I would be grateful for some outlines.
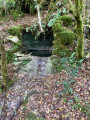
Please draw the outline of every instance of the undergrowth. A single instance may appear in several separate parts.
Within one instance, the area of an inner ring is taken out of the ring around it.
[[[90,118],[90,116],[89,111],[90,107],[87,101],[84,101],[82,102],[86,104],[84,105],[83,105],[79,96],[79,95],[76,94],[74,90],[73,85],[77,84],[76,83],[74,77],[78,77],[79,69],[83,69],[83,64],[82,64],[84,60],[84,58],[80,60],[77,60],[76,57],[76,52],[73,52],[71,56],[72,57],[65,57],[67,56],[58,59],[56,58],[53,59],[52,57],[52,59],[54,66],[56,70],[55,73],[56,71],[61,72],[63,70],[64,70],[68,73],[68,77],[69,77],[66,82],[65,79],[62,83],[64,86],[63,90],[59,95],[60,98],[66,95],[67,96],[73,96],[70,98],[73,98],[69,101],[68,102],[67,98],[66,96],[63,100],[65,102],[74,103],[71,107],[73,108],[71,109],[76,109],[81,111],[81,113],[85,113],[83,114],[87,115],[88,118]]]

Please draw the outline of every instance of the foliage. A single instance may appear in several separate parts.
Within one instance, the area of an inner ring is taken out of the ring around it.
[[[30,14],[33,15],[36,11],[36,5],[34,0],[22,0],[20,1],[16,0],[16,4],[20,6],[22,11],[24,11],[24,9],[28,9]]]
[[[71,57],[67,57],[59,58],[60,57],[56,58],[56,56],[54,59],[52,58],[53,65],[54,64],[56,65],[54,66],[56,70],[56,71],[61,72],[59,71],[65,70],[69,77],[66,82],[64,79],[62,82],[64,86],[64,87],[63,91],[59,94],[60,99],[62,97],[60,96],[67,95],[66,96],[68,95],[73,96],[73,99],[69,101],[65,98],[62,100],[65,102],[74,102],[74,105],[72,105],[72,109],[76,109],[81,111],[81,113],[85,113],[83,114],[87,115],[88,118],[90,118],[89,110],[90,108],[89,104],[85,101],[82,101],[85,103],[83,106],[82,102],[79,97],[75,92],[73,88],[73,85],[75,85],[75,82],[74,77],[77,77],[78,75],[79,69],[81,68],[82,70],[82,64],[84,59],[78,60],[76,58],[76,52],[73,52],[71,55]]]
[[[84,59],[78,60],[76,58],[76,52],[73,52],[71,55],[71,57],[65,55],[67,54],[63,53],[62,54],[62,58],[57,56],[57,57],[52,56],[51,58],[53,66],[54,69],[55,67],[56,71],[60,72],[64,69],[69,72],[69,75],[73,77],[73,76],[77,76],[79,74],[77,74],[79,71],[79,67],[82,68],[82,63]]]
[[[22,10],[16,10],[12,9],[10,13],[10,14],[13,18],[14,21],[18,20],[18,17],[19,19],[23,17],[25,15],[20,11]]]
[[[19,37],[20,39],[21,35],[21,32],[23,27],[21,26],[14,26],[12,27],[11,27],[7,30],[10,35],[15,35]]]
[[[27,32],[31,31],[33,33],[37,31],[38,25],[37,24],[33,24],[31,27],[27,27],[26,29],[26,33]]]
[[[85,101],[84,100],[85,105],[83,105],[79,102],[81,102],[81,99],[79,98],[80,97],[75,94],[74,99],[76,104],[72,106],[72,109],[76,109],[82,111],[80,112],[86,114],[89,119],[90,117],[90,112],[89,114],[90,105]]]
[[[34,23],[31,27],[27,27],[26,30],[26,32],[31,32],[34,36],[36,40],[40,35],[42,33],[40,32],[37,22],[35,25]]]
[[[5,12],[3,4],[3,0],[0,0],[0,16],[2,16],[6,13]]]
[[[45,120],[43,118],[39,118],[33,113],[29,113],[26,118],[29,120]]]
[[[59,24],[58,25],[60,25],[60,20],[61,21],[63,21],[63,23],[61,22],[63,25],[63,26],[68,27],[71,25],[72,25],[73,20],[71,16],[67,15],[69,16],[63,15],[65,16],[61,16],[61,10],[59,10],[57,14],[53,16],[54,17],[50,19],[48,23],[48,26],[51,27],[54,25],[55,22],[55,26],[58,22]],[[57,26],[57,27],[58,27],[59,26]]]
[[[66,56],[68,55],[69,57],[70,53],[68,49],[68,46],[66,47],[67,46],[59,45],[59,44],[58,45],[53,45],[53,52],[52,52],[53,54],[61,57]],[[55,41],[54,41],[55,42]],[[55,44],[55,43],[54,44]]]
[[[68,0],[62,0],[61,3],[61,4],[66,5],[68,2]]]
[[[23,66],[30,62],[30,60],[22,60],[21,62],[22,66]]]
[[[7,63],[12,63],[13,62],[15,57],[17,57],[13,54],[18,51],[20,46],[21,46],[19,42],[19,44],[14,43],[13,45],[12,43],[12,46],[10,50],[6,52]],[[20,40],[20,42],[21,42],[21,41]]]
[[[15,4],[16,6],[16,4],[15,0],[6,0],[6,4],[7,10],[11,10],[16,8]]]
[[[6,9],[6,12],[8,10],[9,12],[12,8],[13,10],[16,6],[15,5],[15,0],[0,0],[0,14],[1,16],[5,15],[5,9]],[[5,7],[6,7],[6,8],[5,8]]]
[[[47,27],[52,27],[53,25],[60,16],[61,15],[61,11],[60,11],[55,15],[54,15],[52,19],[50,19],[47,25],[49,26]]]
[[[14,57],[14,55],[12,51],[7,51],[6,53],[7,63],[11,63],[13,61]]]

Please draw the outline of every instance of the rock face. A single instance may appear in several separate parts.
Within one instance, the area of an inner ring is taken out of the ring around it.
[[[39,78],[46,76],[46,75],[50,75],[52,71],[51,70],[52,63],[51,62],[50,57],[44,57],[32,56],[32,61],[28,62],[27,64],[22,67],[22,65],[19,71],[19,74],[28,74],[29,78],[36,77],[41,77]]]
[[[7,41],[8,40],[14,43],[18,43],[19,42],[19,38],[16,36],[11,36],[11,35],[7,37]]]

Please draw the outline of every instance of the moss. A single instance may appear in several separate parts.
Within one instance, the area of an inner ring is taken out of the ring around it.
[[[75,38],[76,40],[76,34],[70,31],[62,31],[64,32],[59,32],[54,34],[55,41],[52,43],[57,44],[62,45],[60,44],[65,45],[73,45],[74,43]]]
[[[73,20],[71,16],[65,16],[65,15],[61,17],[60,16],[59,20],[63,21],[63,26],[67,27],[71,25],[72,25]]]
[[[3,40],[1,39],[0,38],[0,42],[1,56],[1,69],[2,79],[5,87],[8,88],[10,81],[8,78],[8,72],[7,65],[6,52],[3,44]]]
[[[67,31],[68,29],[64,27],[62,27],[62,25],[58,23],[59,24],[55,24],[52,26],[52,30],[53,28],[54,33],[57,32]]]
[[[66,31],[68,29],[64,27],[69,27],[71,24],[72,26],[73,20],[71,16],[61,16],[63,17],[59,16],[61,17],[57,20],[56,21],[54,25],[52,27],[53,31],[56,32]]]
[[[81,59],[82,57],[83,59],[84,53],[84,41],[83,28],[83,24],[82,20],[81,15],[75,18],[76,20],[76,28],[78,37],[77,50],[77,58]]]
[[[53,50],[52,54],[55,55],[57,55],[61,57],[65,56],[69,56],[70,54],[70,52],[68,46],[67,47],[63,45],[53,45]]]
[[[8,33],[11,35],[15,35],[19,37],[20,38],[21,36],[21,32],[23,28],[23,27],[19,25],[20,26],[15,26],[11,27],[8,29]]]
[[[69,30],[68,27],[70,27],[70,25],[71,25],[73,21],[71,16],[63,16],[61,17],[60,15],[60,17],[55,23],[52,27],[54,34],[54,38],[55,40],[53,42],[54,46],[53,44],[53,54],[57,55],[61,57],[64,55],[70,55],[70,51],[69,48],[72,47],[73,43],[74,45],[74,41],[76,38],[76,34]]]
[[[13,61],[15,57],[14,53],[18,52],[21,47],[21,41],[20,39],[18,43],[12,43],[12,45],[11,49],[8,49],[10,50],[6,52],[7,62],[8,63],[14,62]]]
[[[56,30],[56,32],[60,30],[62,26],[62,22],[59,20],[55,20],[57,21],[53,24],[52,28],[55,33]]]
[[[83,28],[83,22],[81,14],[82,14],[83,2],[83,0],[79,1],[81,0],[75,0],[75,13],[76,27],[78,39],[77,48],[77,57],[78,59],[82,59],[84,55],[84,41]]]
[[[69,31],[65,31],[60,33],[60,38],[61,44],[68,45],[73,45],[74,41],[76,37],[76,36],[73,32]]]

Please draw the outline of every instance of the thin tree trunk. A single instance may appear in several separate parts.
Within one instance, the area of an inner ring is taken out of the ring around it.
[[[7,88],[9,84],[8,75],[7,66],[7,62],[5,50],[3,43],[3,41],[0,37],[0,43],[1,57],[1,69],[2,79],[5,86]]]

